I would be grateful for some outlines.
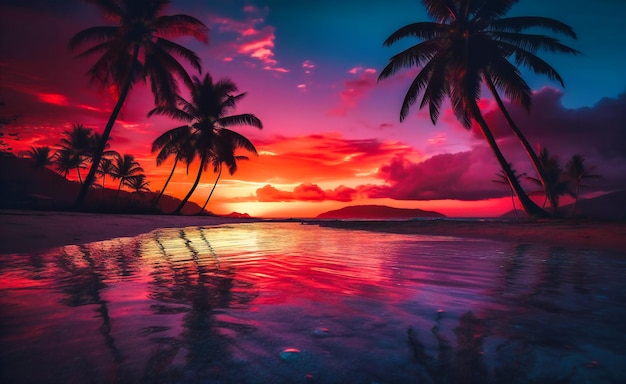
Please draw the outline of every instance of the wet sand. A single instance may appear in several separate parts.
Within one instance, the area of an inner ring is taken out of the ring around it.
[[[2,210],[0,214],[0,254],[23,253],[29,253],[72,244],[82,244],[122,237],[131,237],[160,228],[179,228],[191,226],[212,226],[222,224],[248,222],[255,220],[236,218],[226,218],[210,216],[187,216],[116,214],[105,214],[62,212],[34,211]]]
[[[0,212],[0,254],[19,253],[29,253],[72,244],[81,244],[121,237],[130,237],[149,232],[158,228],[173,228],[193,226],[210,226],[223,224],[249,222],[257,220],[203,216],[129,215],[6,210]],[[310,224],[353,230],[365,230],[406,234],[420,234],[448,236],[482,238],[521,243],[541,243],[565,247],[612,250],[626,253],[626,222],[579,221],[561,220],[529,221],[522,222],[500,221],[427,220],[423,221],[328,221],[306,220]]]

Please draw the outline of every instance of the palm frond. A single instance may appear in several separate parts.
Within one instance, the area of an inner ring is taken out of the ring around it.
[[[433,22],[419,22],[407,25],[399,29],[390,35],[383,43],[384,46],[389,46],[402,39],[408,37],[413,37],[421,39],[428,39],[428,40],[439,37],[448,30],[447,25]]]
[[[577,37],[573,29],[568,25],[555,19],[544,17],[511,17],[507,18],[502,18],[490,21],[490,29],[494,31],[505,31],[518,32],[532,28],[542,28],[547,29],[555,33],[564,35],[576,39]]]
[[[238,115],[228,116],[220,118],[218,121],[219,124],[225,127],[228,127],[238,125],[247,125],[255,127],[262,130],[263,126],[261,120],[252,114],[240,114]]]
[[[199,20],[191,16],[179,14],[178,15],[162,16],[155,20],[154,25],[158,34],[167,38],[185,36],[191,36],[207,45],[209,41],[209,28]]]

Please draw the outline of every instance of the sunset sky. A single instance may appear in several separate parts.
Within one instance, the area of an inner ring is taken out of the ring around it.
[[[256,145],[259,155],[241,163],[233,176],[224,173],[207,209],[220,215],[236,211],[264,217],[309,217],[348,205],[374,204],[435,210],[450,216],[494,216],[512,209],[508,187],[492,182],[500,166],[479,133],[463,129],[446,106],[436,127],[416,105],[403,123],[398,122],[402,99],[416,71],[407,71],[377,84],[376,78],[390,57],[414,41],[401,42],[389,48],[381,44],[394,31],[409,23],[428,20],[420,0],[325,1],[259,0],[198,1],[174,0],[165,14],[185,13],[202,20],[210,29],[210,42],[207,46],[188,38],[175,40],[200,54],[204,70],[215,79],[230,77],[246,95],[235,113],[253,113],[263,121],[264,129],[236,128]],[[626,2],[619,0],[521,0],[509,15],[553,17],[574,27],[579,40],[563,38],[564,43],[584,53],[577,56],[540,54],[560,72],[567,87],[522,71],[535,93],[531,114],[511,105],[512,115],[532,144],[545,146],[564,163],[572,154],[583,154],[602,176],[583,191],[592,195],[626,188],[626,46],[623,27]],[[115,101],[111,94],[90,83],[85,73],[94,59],[79,59],[66,47],[72,35],[87,27],[107,24],[94,5],[78,0],[1,0],[0,5],[0,86],[1,116],[20,116],[8,129],[19,134],[20,140],[9,143],[20,156],[32,146],[56,145],[64,132],[77,122],[101,132]],[[152,190],[160,190],[171,169],[172,160],[157,168],[149,147],[158,134],[182,124],[165,117],[146,117],[154,99],[142,83],[133,89],[112,132],[111,149],[135,155],[145,170]],[[510,133],[487,92],[483,92],[482,109],[507,158],[518,172],[533,174],[531,165]],[[192,165],[188,176],[181,167],[165,192],[182,198],[191,186],[197,170]],[[216,175],[208,171],[191,200],[203,204]],[[523,183],[529,192],[537,187]]]

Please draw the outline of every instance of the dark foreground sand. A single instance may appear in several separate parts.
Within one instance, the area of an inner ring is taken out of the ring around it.
[[[71,244],[81,244],[120,237],[130,237],[149,232],[158,228],[172,228],[194,226],[208,226],[255,221],[248,219],[226,218],[203,216],[132,215],[97,214],[62,212],[16,211],[0,211],[0,254],[34,252]],[[400,233],[482,238],[523,243],[541,243],[568,247],[611,250],[626,253],[626,222],[572,221],[539,221],[531,222],[434,220],[424,221],[317,221],[313,220],[309,223],[330,227]]]

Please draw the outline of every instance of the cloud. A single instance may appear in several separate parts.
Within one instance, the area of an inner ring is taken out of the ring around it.
[[[348,202],[352,201],[354,195],[356,190],[342,185],[332,190],[324,190],[315,184],[309,183],[305,183],[297,186],[291,191],[280,190],[270,185],[266,185],[256,190],[256,196],[250,198],[251,201],[266,202],[278,202],[301,201],[315,202],[328,201],[335,201]]]
[[[302,64],[302,68],[304,69],[304,73],[307,74],[311,74],[313,69],[315,68],[315,66],[311,60],[305,60]]]
[[[245,6],[244,11],[247,16],[246,20],[241,20],[219,15],[213,15],[209,17],[209,25],[220,34],[224,35],[225,42],[214,48],[221,56],[227,58],[222,60],[232,61],[237,56],[243,56],[253,60],[262,64],[262,69],[282,73],[290,72],[289,70],[278,66],[278,62],[275,58],[275,27],[268,25],[262,25],[265,23],[264,14],[267,12],[253,6]]]
[[[593,184],[596,188],[608,190],[626,189],[626,92],[615,98],[604,98],[591,107],[571,108],[564,107],[561,100],[563,95],[560,91],[547,87],[535,92],[530,113],[517,105],[505,101],[505,106],[520,129],[534,148],[539,145],[548,148],[550,152],[559,156],[563,165],[573,154],[581,154],[585,156],[588,165],[596,165],[596,172],[603,175],[602,179],[593,180]],[[513,161],[526,164],[526,168],[519,169],[534,174],[525,154],[500,112],[493,104],[485,113],[485,119],[500,144],[505,155]],[[482,139],[480,132],[474,126],[473,135]]]
[[[335,116],[345,116],[349,111],[357,106],[359,101],[367,97],[370,91],[376,87],[377,82],[375,73],[363,71],[358,79],[353,79],[345,80],[343,84],[343,89],[339,94],[340,102],[338,106],[328,111],[328,115]]]

